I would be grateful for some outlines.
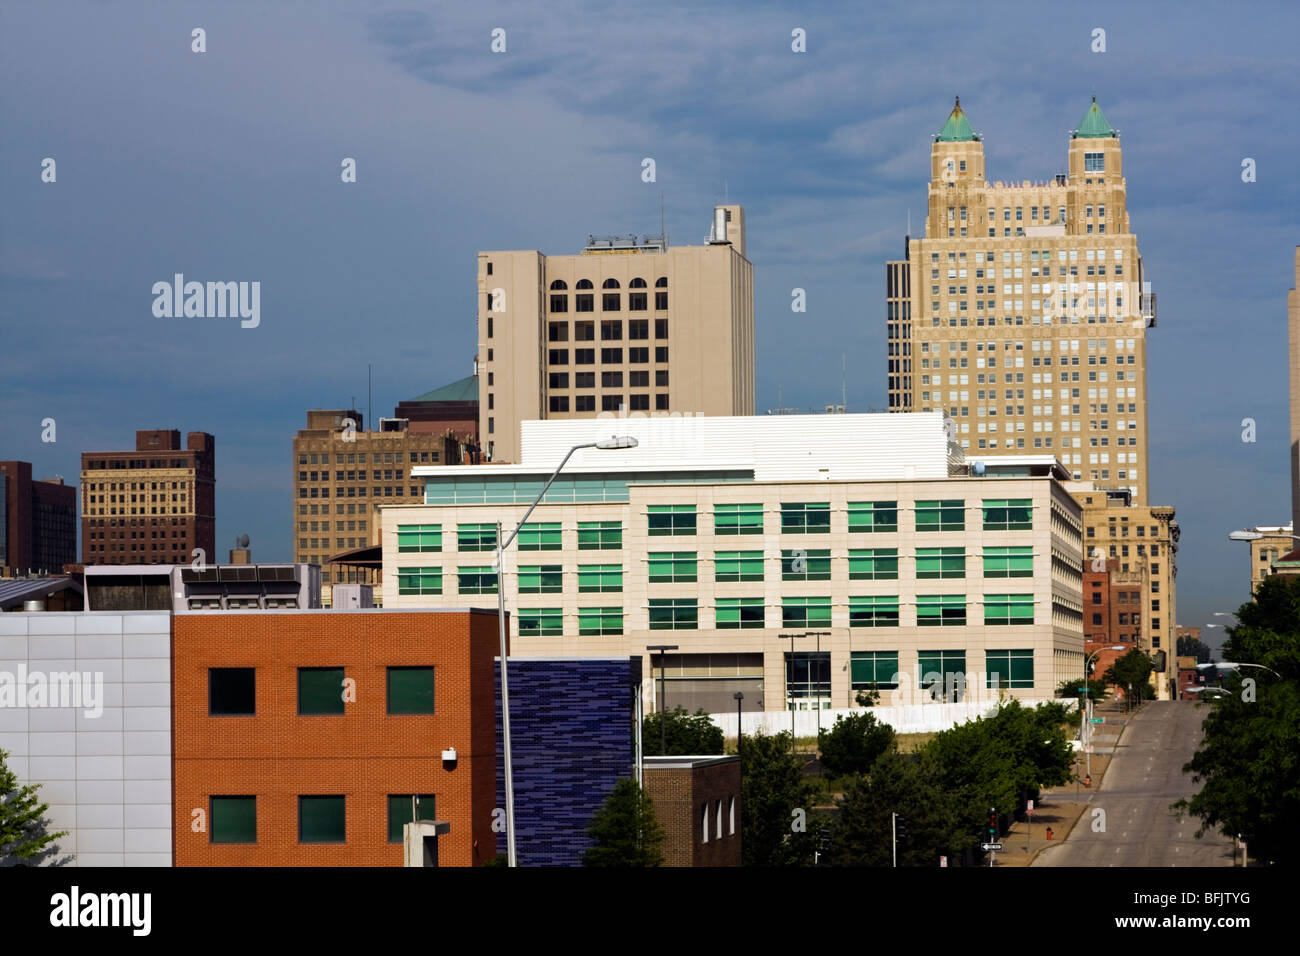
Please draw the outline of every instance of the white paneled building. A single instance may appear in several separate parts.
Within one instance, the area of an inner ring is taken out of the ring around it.
[[[497,522],[508,536],[570,449],[617,435],[637,438],[635,449],[577,449],[505,556],[506,597],[511,616],[512,655],[646,655],[646,697],[657,695],[663,657],[667,705],[733,712],[737,690],[747,711],[851,707],[859,691],[904,692],[929,683],[952,699],[978,694],[1041,698],[1082,668],[1080,507],[1060,484],[1069,474],[1049,456],[1009,456],[967,461],[948,439],[942,412],[907,414],[745,417],[621,416],[521,424],[522,463],[413,470],[426,484],[424,505],[387,506],[382,510],[384,603],[386,607],[463,606],[471,600],[495,607]],[[662,655],[652,645],[677,645]]]

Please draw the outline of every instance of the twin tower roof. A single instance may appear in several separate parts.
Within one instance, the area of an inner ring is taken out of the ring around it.
[[[942,129],[935,137],[936,142],[954,142],[979,141],[980,137],[973,130],[960,104],[960,99],[956,96],[955,105]],[[1093,96],[1091,105],[1073,135],[1082,138],[1098,138],[1113,137],[1118,135],[1105,117]]]

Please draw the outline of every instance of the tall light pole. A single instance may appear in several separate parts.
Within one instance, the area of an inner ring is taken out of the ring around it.
[[[666,651],[678,649],[679,645],[647,645],[647,651],[658,651],[660,655],[660,671],[661,675],[660,682],[661,689],[660,694],[659,708],[661,728],[661,756],[666,756]]]
[[[817,655],[816,660],[820,669],[820,636],[832,636],[833,632],[829,631],[823,632],[808,632],[803,636],[812,636],[816,638]],[[820,722],[821,698],[820,693],[816,700],[817,710],[817,726],[819,740],[821,726]],[[820,691],[820,680],[818,680],[818,688]],[[827,688],[827,694],[829,697],[829,688]],[[829,666],[828,668],[828,678],[829,676]]]
[[[505,553],[537,506],[543,499],[564,466],[576,451],[583,448],[624,449],[636,447],[638,443],[636,438],[613,436],[608,439],[573,446],[561,461],[508,539],[502,540],[502,523],[497,521],[497,536],[498,546],[496,559],[501,675],[503,750],[506,802],[508,867],[517,867],[513,796],[513,786],[507,655],[504,559]]]
[[[744,693],[736,690],[733,695],[737,705],[737,716],[738,720],[737,729],[737,755],[739,759],[741,755],[741,747],[742,735],[741,726],[742,704],[744,697]]]
[[[789,638],[791,642],[790,656],[786,670],[786,689],[791,715],[791,741],[792,755],[794,752],[795,730],[795,717],[794,696],[792,690],[790,678],[794,663],[793,657],[794,653],[794,639],[808,637],[808,633],[798,634],[780,634],[781,639]]]
[[[1128,649],[1123,645],[1115,645],[1107,647],[1100,648],[1085,657],[1083,677],[1084,684],[1085,706],[1081,721],[1082,732],[1080,737],[1084,748],[1086,765],[1085,775],[1090,779],[1090,754],[1088,740],[1091,736],[1090,731],[1091,704],[1089,679],[1090,675],[1089,664],[1092,658],[1107,650],[1120,651]]]

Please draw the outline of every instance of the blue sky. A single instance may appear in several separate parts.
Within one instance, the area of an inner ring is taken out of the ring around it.
[[[1159,325],[1149,337],[1151,500],[1176,506],[1180,525],[1179,623],[1202,624],[1248,597],[1246,546],[1226,541],[1228,529],[1288,519],[1286,297],[1300,226],[1300,7],[1281,2],[1225,11],[1206,5],[845,4],[806,8],[773,3],[688,4],[64,3],[3,3],[0,13],[0,457],[33,460],[35,472],[77,478],[80,451],[130,448],[137,427],[211,431],[217,438],[219,553],[246,532],[260,561],[290,557],[290,441],[308,409],[366,402],[365,362],[374,363],[374,412],[470,373],[474,347],[475,255],[480,248],[576,252],[589,233],[657,232],[661,192],[672,242],[699,243],[722,193],[744,205],[755,277],[758,407],[821,405],[838,398],[841,356],[847,357],[849,410],[885,406],[883,261],[900,256],[908,214],[923,221],[930,140],[958,95],[985,145],[990,180],[1046,179],[1065,168],[1067,138],[1094,93],[1122,137],[1131,221],[1159,300]],[[151,285],[179,271],[191,279],[261,281],[261,324],[153,317]],[[342,157],[357,159],[358,182],[340,183]],[[789,309],[791,288],[807,289],[807,315]],[[40,182],[42,158],[57,160],[57,183]],[[793,28],[807,30],[807,54],[790,52]],[[192,28],[206,29],[207,53],[190,52]],[[644,156],[656,158],[657,183],[640,181]],[[1242,158],[1257,160],[1257,182],[1240,181]],[[57,420],[57,443],[40,442],[45,417]],[[1257,421],[1258,442],[1240,441],[1244,417]],[[1106,53],[1090,52],[1093,28],[1106,29]],[[489,51],[493,28],[506,30],[506,53]]]

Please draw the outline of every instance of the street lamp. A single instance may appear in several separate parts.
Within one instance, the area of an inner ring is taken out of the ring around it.
[[[744,697],[743,692],[737,691],[733,693],[733,697],[736,701],[737,707],[737,756],[740,757],[741,753],[741,743],[743,735],[741,730],[742,708],[742,704]]]
[[[1085,753],[1086,768],[1085,775],[1090,779],[1090,753],[1087,739],[1090,735],[1090,726],[1091,706],[1089,676],[1090,672],[1089,665],[1092,658],[1105,651],[1122,651],[1127,649],[1125,645],[1114,645],[1098,649],[1085,657],[1083,679],[1084,683],[1085,709],[1081,722],[1081,740]]]
[[[787,665],[786,682],[786,687],[791,715],[791,752],[794,753],[795,730],[795,711],[793,690],[790,679],[794,664],[794,640],[798,638],[805,638],[811,634],[790,634],[780,634],[781,639],[789,638],[791,642],[790,658]]]
[[[666,651],[678,649],[679,645],[647,645],[647,650],[660,652],[661,691],[660,696],[661,750],[661,756],[666,756]]]
[[[1232,541],[1254,541],[1265,537],[1272,538],[1290,538],[1300,540],[1300,535],[1290,534],[1282,531],[1263,533],[1247,529],[1229,532],[1228,539]]]
[[[542,500],[564,466],[577,450],[585,448],[596,448],[604,450],[635,448],[638,443],[636,439],[628,436],[612,436],[608,439],[574,445],[560,462],[507,540],[502,540],[502,523],[497,521],[497,537],[498,545],[496,562],[501,673],[503,752],[505,780],[508,866],[517,867],[513,801],[513,786],[507,656],[504,561],[505,553],[537,506]]]

